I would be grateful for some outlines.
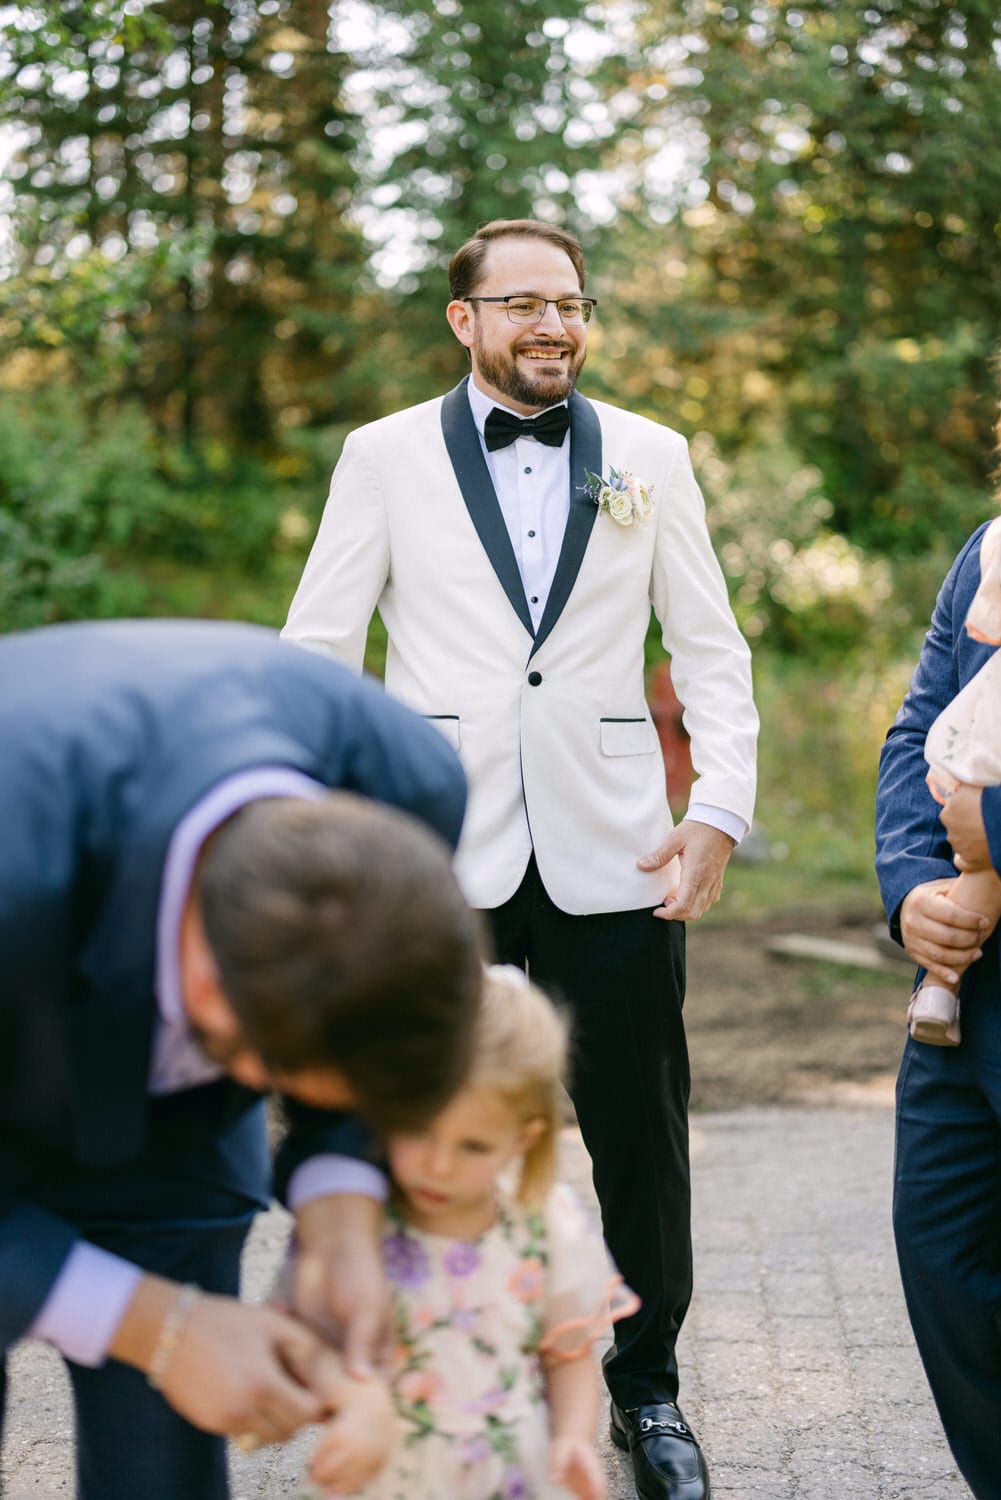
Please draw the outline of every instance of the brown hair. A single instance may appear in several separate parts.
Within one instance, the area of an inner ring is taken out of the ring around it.
[[[220,827],[202,850],[194,888],[221,982],[247,1043],[272,1070],[291,1074],[328,1067],[342,1073],[358,1096],[359,1110],[378,1130],[419,1128],[450,1099],[466,1070],[482,979],[479,920],[461,897],[446,844],[409,814],[339,790],[320,802],[268,798],[248,804]]]
[[[562,1116],[563,1080],[567,1065],[568,1043],[568,1021],[543,992],[514,967],[494,965],[487,970],[475,1033],[468,1086],[494,1091],[522,1125],[538,1120],[544,1126],[522,1157],[517,1193],[520,1202],[533,1206],[541,1205],[555,1178],[558,1133]]]
[[[564,252],[572,263],[582,292],[585,284],[585,267],[582,245],[572,233],[557,226],[533,219],[497,219],[484,225],[453,254],[448,269],[450,292],[453,300],[470,296],[482,281],[484,263],[490,243],[501,238],[533,238],[548,242]]]

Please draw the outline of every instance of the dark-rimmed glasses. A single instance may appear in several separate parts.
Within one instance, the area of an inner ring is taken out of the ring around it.
[[[562,323],[566,326],[578,326],[589,322],[598,299],[585,297],[570,297],[558,299],[547,299],[531,296],[503,296],[481,297],[468,296],[461,300],[469,302],[478,302],[499,304],[504,306],[509,321],[516,324],[533,325],[542,320],[549,305],[555,306]]]

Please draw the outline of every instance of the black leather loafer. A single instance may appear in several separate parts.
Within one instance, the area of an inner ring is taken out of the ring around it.
[[[706,1463],[696,1438],[677,1405],[670,1403],[647,1404],[627,1410],[619,1409],[613,1401],[610,1412],[610,1437],[614,1444],[631,1454],[637,1491],[640,1500],[710,1500],[710,1483]]]

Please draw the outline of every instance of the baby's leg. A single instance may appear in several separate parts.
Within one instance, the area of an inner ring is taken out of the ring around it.
[[[954,987],[942,985],[926,977],[913,995],[908,1010],[909,1030],[913,1038],[933,1045],[956,1046],[960,1040],[958,984]],[[1001,918],[1001,878],[992,870],[960,873],[949,896],[966,909],[982,913],[990,924],[983,936],[988,937]]]
[[[989,921],[989,926],[982,934],[983,939],[989,937],[1001,919],[1001,877],[992,869],[961,872],[949,894],[950,899],[968,910],[982,914]]]

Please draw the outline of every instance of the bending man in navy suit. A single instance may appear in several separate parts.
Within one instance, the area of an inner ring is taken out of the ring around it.
[[[974,641],[963,626],[980,577],[981,528],[964,547],[943,585],[911,686],[883,748],[877,796],[877,868],[891,931],[912,958],[938,982],[951,986],[962,976],[962,1041],[954,1048],[907,1040],[898,1082],[894,1228],[908,1311],[929,1380],[956,1462],[978,1500],[1001,1500],[998,1427],[1001,1419],[1001,948],[997,931],[984,941],[985,920],[948,899],[958,869],[1001,868],[1001,787],[963,787],[940,809],[925,785],[924,741],[934,720],[997,648]]]
[[[466,798],[460,763],[435,730],[352,673],[251,626],[145,622],[56,627],[0,639],[0,1281],[0,1351],[24,1336],[49,1340],[67,1359],[77,1410],[79,1496],[90,1500],[222,1500],[227,1494],[224,1434],[275,1443],[324,1414],[323,1346],[304,1320],[236,1302],[240,1250],[253,1215],[271,1200],[263,1093],[285,1094],[289,1126],[274,1166],[276,1187],[292,1209],[309,1265],[309,1318],[346,1322],[348,1359],[358,1365],[373,1345],[382,1301],[375,1232],[378,1181],[367,1128],[415,1128],[447,1099],[461,1078],[480,976],[476,927],[450,871]]]

